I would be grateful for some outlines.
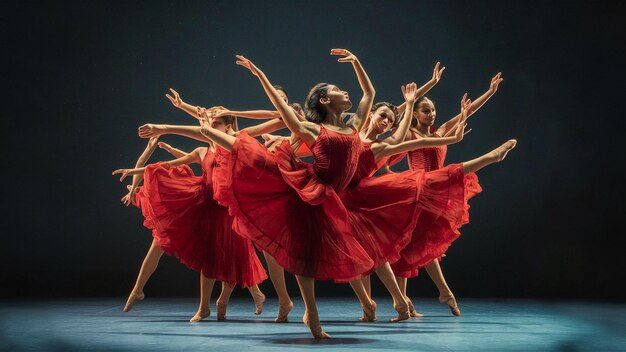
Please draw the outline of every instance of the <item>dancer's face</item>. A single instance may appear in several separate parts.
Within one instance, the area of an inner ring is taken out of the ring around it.
[[[230,129],[232,129],[232,125],[230,124],[226,124],[223,119],[224,118],[219,117],[214,119],[211,122],[211,127],[225,133]]]
[[[417,110],[413,114],[414,118],[416,118],[420,125],[433,126],[435,121],[436,113],[435,107],[433,101],[426,99],[419,103]]]
[[[385,106],[381,106],[375,111],[371,113],[371,126],[376,132],[376,134],[382,134],[388,130],[394,125],[395,121],[395,115],[389,107]]]
[[[340,88],[334,85],[329,85],[327,90],[326,95],[322,100],[331,108],[337,109],[343,111],[345,111],[351,108],[352,104],[350,100],[347,92],[340,90]]]

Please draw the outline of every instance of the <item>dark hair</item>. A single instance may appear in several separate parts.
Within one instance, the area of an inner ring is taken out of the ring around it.
[[[326,96],[328,91],[330,84],[326,83],[318,83],[311,89],[306,98],[304,107],[305,115],[306,119],[312,122],[319,123],[323,122],[326,116],[326,111],[323,106],[320,102],[320,99]]]
[[[414,112],[417,111],[418,108],[421,103],[426,100],[430,100],[434,103],[431,99],[426,96],[420,96],[415,102],[413,108]],[[412,121],[411,122],[411,127],[413,128],[417,126],[417,120],[415,119],[411,116]]]
[[[293,103],[291,103],[288,105],[298,113],[303,114],[303,109],[301,105],[295,102]]]
[[[228,125],[228,124],[232,125],[233,130],[238,131],[238,126],[236,116],[232,115],[227,115],[221,117],[224,123],[224,124]]]
[[[279,90],[283,92],[289,101],[289,97],[288,93],[282,86],[278,85],[273,85],[273,89],[274,88],[277,90]]]
[[[394,121],[392,125],[392,128],[397,126],[399,122],[398,110],[397,107],[392,104],[388,102],[379,102],[372,105],[371,112],[373,113],[375,112],[382,107],[386,107],[390,109],[393,112],[394,116]]]

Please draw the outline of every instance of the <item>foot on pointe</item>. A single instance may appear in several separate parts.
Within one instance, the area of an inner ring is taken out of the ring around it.
[[[497,162],[504,160],[509,151],[516,147],[517,141],[518,140],[512,139],[503,144],[492,152],[495,159]]]
[[[445,304],[449,306],[451,313],[455,316],[460,316],[461,312],[458,306],[455,298],[454,295],[450,294],[450,295],[441,296],[439,297],[439,301],[441,304]]]
[[[198,311],[190,320],[191,323],[196,323],[201,321],[206,318],[210,316],[211,310],[210,312],[210,308],[206,307],[208,308],[200,308]]]
[[[218,300],[216,303],[217,311],[217,320],[226,320],[226,314],[228,303],[226,302],[222,302]]]
[[[407,320],[411,317],[409,311],[409,307],[407,303],[406,302],[402,302],[399,304],[394,304],[394,309],[398,312],[398,316],[389,320],[392,322],[397,322],[405,320]]]
[[[288,322],[288,316],[290,312],[293,308],[293,301],[292,303],[291,301],[286,304],[279,304],[279,311],[277,317],[275,318],[275,322],[280,323],[284,323]]]
[[[131,293],[128,298],[125,306],[123,310],[125,312],[129,312],[133,307],[136,302],[143,300],[145,297],[144,292],[138,293],[131,292]]]
[[[362,307],[363,311],[363,315],[359,320],[359,321],[366,322],[372,322],[377,321],[376,314],[376,307],[377,307],[376,303],[372,300],[370,306],[364,306]]]
[[[425,316],[422,314],[417,312],[411,300],[409,299],[407,299],[407,300],[409,307],[409,312],[411,317],[416,317],[416,318]]]
[[[266,299],[265,295],[263,293],[259,292],[259,293],[253,295],[253,299],[255,304],[255,315],[259,315],[263,312],[264,304],[264,303]]]
[[[331,337],[330,335],[323,331],[319,320],[319,317],[314,317],[312,318],[309,316],[307,311],[305,311],[305,315],[303,317],[303,322],[304,322],[306,326],[308,326],[312,334],[315,339],[330,339]]]

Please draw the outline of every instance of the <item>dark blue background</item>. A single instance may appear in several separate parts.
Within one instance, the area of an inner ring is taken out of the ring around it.
[[[448,163],[472,159],[514,136],[520,143],[504,163],[479,172],[484,192],[472,201],[471,220],[441,265],[457,297],[534,297],[576,299],[625,299],[617,287],[624,278],[621,240],[625,198],[622,149],[624,130],[624,61],[618,56],[624,43],[623,6],[607,2],[395,1],[145,2],[130,4],[120,2],[46,3],[9,1],[2,4],[2,114],[4,162],[2,208],[3,253],[0,257],[0,295],[4,297],[46,296],[120,296],[128,294],[151,240],[138,209],[124,207],[119,201],[126,189],[109,173],[115,168],[131,167],[146,143],[137,137],[136,127],[147,122],[194,124],[193,120],[173,107],[163,95],[173,86],[191,104],[228,106],[237,109],[272,108],[256,78],[234,63],[236,53],[252,59],[274,83],[286,87],[292,100],[301,102],[310,87],[320,81],[332,82],[349,91],[354,102],[361,98],[358,83],[350,66],[338,63],[328,53],[332,47],[346,48],[358,55],[377,89],[377,99],[401,103],[400,85],[412,81],[426,83],[437,60],[447,67],[442,80],[429,94],[437,104],[439,124],[456,114],[464,91],[474,98],[488,89],[490,78],[500,70],[505,78],[496,95],[469,122],[473,130],[462,143],[449,148]],[[148,296],[197,296],[197,274],[166,257],[146,288]],[[318,295],[353,295],[349,286],[319,282]],[[436,290],[425,274],[408,289],[412,294],[435,295]],[[169,136],[163,140],[189,151],[199,143]],[[299,295],[292,278],[288,277],[292,296]],[[170,159],[159,150],[153,160]],[[273,295],[269,280],[261,288]],[[387,294],[375,283],[375,294]]]

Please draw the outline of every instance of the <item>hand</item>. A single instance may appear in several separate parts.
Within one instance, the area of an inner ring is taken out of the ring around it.
[[[172,149],[171,145],[168,144],[164,142],[158,142],[158,147],[167,151]]]
[[[438,83],[441,78],[442,74],[445,69],[445,65],[443,68],[439,69],[440,63],[441,62],[437,62],[435,66],[433,71],[433,75],[431,79],[434,83]]]
[[[331,55],[340,56],[345,56],[342,58],[340,58],[336,61],[343,63],[347,62],[352,63],[358,61],[357,57],[349,51],[345,49],[331,49],[330,53]]]
[[[501,76],[501,72],[499,72],[491,79],[489,91],[490,89],[490,91],[495,93],[497,90],[499,85],[503,80],[503,78]]]
[[[252,74],[258,77],[262,72],[249,60],[248,59],[241,55],[236,55],[237,60],[236,63],[238,65],[244,66],[252,72]]]
[[[264,134],[261,136],[264,140],[264,145],[269,151],[273,151],[281,142],[289,138],[283,136],[279,136],[270,134]]]
[[[209,109],[210,113],[211,118],[225,117],[223,116],[233,115],[232,111],[222,106],[219,106]]]
[[[133,189],[131,185],[127,185],[127,187],[128,191],[130,192],[120,199],[126,206],[128,206],[135,200],[135,196],[137,192],[139,189],[139,187],[134,189]]]
[[[472,103],[471,99],[467,98],[467,93],[465,93],[461,101],[461,116],[458,123],[456,127],[455,136],[455,140],[458,142],[462,140],[465,133],[466,121],[469,115],[469,111]]]
[[[120,182],[124,180],[130,173],[133,170],[131,169],[117,169],[112,172],[112,176],[113,175],[121,174],[122,176],[120,178]]]
[[[140,138],[150,138],[157,137],[164,133],[165,132],[165,128],[161,125],[151,124],[144,124],[138,128],[138,134]]]
[[[173,96],[172,96],[168,94],[165,95],[172,103],[175,107],[179,108],[182,106],[183,102],[178,93],[174,89],[170,88],[169,90],[170,90]]]
[[[413,82],[411,83],[410,83],[405,86],[401,86],[401,89],[404,97],[408,105],[409,104],[413,104],[417,99],[418,98],[417,93],[417,85]]]

